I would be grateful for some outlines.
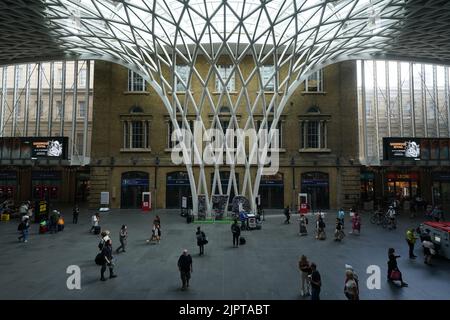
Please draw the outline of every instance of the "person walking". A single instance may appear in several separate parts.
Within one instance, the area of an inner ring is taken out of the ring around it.
[[[161,237],[161,228],[159,223],[158,223],[154,225],[154,234],[156,238],[157,239],[155,239],[158,244],[160,243]]]
[[[59,215],[57,210],[53,210],[50,216],[50,233],[57,233],[57,226],[59,218]]]
[[[196,237],[197,241],[197,245],[199,246],[199,251],[200,249],[199,256],[204,255],[204,245],[209,241],[207,241],[205,233],[203,231],[202,232],[200,227],[201,226],[197,227]]]
[[[122,252],[126,252],[125,248],[126,248],[128,234],[127,227],[126,225],[122,225],[122,226],[119,233],[119,240],[121,245],[116,249],[116,253],[119,253],[120,249],[122,249]]]
[[[389,282],[398,281],[400,281],[402,287],[407,287],[408,285],[407,283],[403,281],[402,274],[399,269],[397,264],[397,260],[400,256],[395,254],[395,249],[393,248],[389,248],[388,253],[388,272],[387,277]]]
[[[320,292],[322,283],[321,282],[321,277],[319,272],[318,272],[316,264],[314,262],[310,264],[312,273],[309,276],[311,287],[311,300],[320,300]]]
[[[345,232],[344,234],[342,223],[340,219],[338,217],[336,220],[335,238],[334,242],[335,241],[342,241],[342,240],[345,236]]]
[[[111,239],[108,239],[105,243],[102,249],[101,253],[104,259],[103,263],[101,267],[101,281],[106,281],[106,279],[104,276],[105,271],[107,266],[109,269],[109,278],[111,279],[116,277],[118,276],[114,274],[114,268],[112,252],[112,243]]]
[[[326,227],[323,219],[322,214],[318,214],[317,219],[316,226],[316,230],[317,234],[316,235],[316,239],[323,240],[327,239],[326,238],[325,227]]]
[[[73,209],[73,224],[77,224],[78,222],[79,213],[79,209],[78,204],[75,204],[74,208]]]
[[[417,239],[415,236],[414,232],[415,230],[413,227],[412,229],[408,229],[406,233],[406,240],[409,247],[409,258],[411,259],[415,259],[417,256],[414,255],[414,249],[415,243]]]
[[[193,273],[192,261],[192,257],[188,254],[188,250],[184,249],[182,254],[179,258],[178,261],[178,269],[179,269],[182,282],[182,286],[181,290],[185,290],[189,287],[189,283],[191,276],[192,271]]]
[[[356,234],[360,235],[361,222],[361,218],[358,212],[354,212],[353,214],[352,221],[352,234],[355,234],[355,230],[357,230],[359,232]]]
[[[342,227],[342,229],[344,229],[344,222],[345,212],[343,208],[340,208],[337,214],[337,220],[338,218],[341,223]]]
[[[431,240],[431,237],[427,236],[425,236],[422,241],[422,244],[424,252],[424,263],[430,266],[432,265],[431,262],[432,257],[436,254],[436,250],[434,244]]]
[[[233,247],[239,247],[239,240],[241,230],[236,219],[232,225],[231,224],[231,229],[233,237]]]
[[[29,220],[30,219],[26,218],[19,224],[18,229],[21,233],[21,234],[18,238],[19,241],[26,243],[28,242],[28,237],[30,225]]]
[[[287,219],[283,222],[286,224],[289,224],[290,222],[290,207],[288,206],[286,206],[284,210],[284,214],[286,218]]]
[[[357,282],[355,279],[353,271],[349,270],[346,270],[346,278],[344,288],[344,293],[348,300],[359,300],[359,291]]]
[[[90,231],[91,232],[95,232],[95,230],[99,227],[99,223],[100,219],[99,213],[95,213],[91,218],[91,221],[92,225]]]
[[[299,233],[302,237],[303,236],[307,235],[307,227],[308,221],[307,217],[303,214],[301,214],[299,220]]]
[[[161,220],[159,216],[160,215],[156,215],[156,217],[154,219],[153,224],[155,225],[159,225],[160,227],[161,223]]]
[[[311,285],[309,281],[308,277],[312,272],[312,270],[310,264],[305,255],[302,255],[299,261],[298,266],[301,273],[301,294],[302,296],[311,295]]]

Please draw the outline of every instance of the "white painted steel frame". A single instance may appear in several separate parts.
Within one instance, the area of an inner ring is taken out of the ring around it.
[[[213,115],[212,125],[222,129],[219,119],[218,109],[224,101],[232,107],[228,128],[239,127],[236,115],[237,108],[242,101],[249,116],[242,129],[255,128],[254,118],[257,108],[262,108],[263,117],[261,128],[265,128],[270,116],[272,129],[276,129],[281,114],[291,95],[308,75],[332,63],[352,59],[388,58],[450,62],[449,38],[449,3],[443,0],[416,1],[394,0],[270,0],[263,1],[239,0],[201,1],[159,0],[36,0],[36,8],[31,8],[31,14],[35,14],[35,27],[41,31],[41,39],[26,38],[19,49],[5,47],[4,54],[0,54],[0,65],[10,61],[32,61],[65,58],[106,60],[121,64],[142,75],[159,95],[170,116],[174,129],[180,129],[176,117],[181,117],[184,127],[191,132],[186,115],[191,114],[201,121],[202,110],[209,107]],[[197,194],[204,193],[208,199],[208,213],[212,209],[205,174],[205,165],[201,156],[201,146],[182,144],[183,157],[196,160],[199,164],[199,176],[196,184],[191,163],[186,165],[190,181],[195,211],[197,207]],[[248,196],[254,209],[263,167],[257,165],[257,173],[252,177],[250,169],[254,157],[266,157],[266,151],[259,155],[254,148],[246,155],[244,180],[239,193]],[[229,57],[233,73],[241,84],[235,104],[226,86],[231,78],[222,79],[218,70],[219,59],[223,54]],[[7,19],[30,13],[29,3],[6,0],[0,7],[0,17]],[[265,96],[260,67],[268,61],[274,64],[275,84],[273,97]],[[183,80],[175,71],[177,63],[188,65],[190,69],[183,103],[177,96],[176,83]],[[239,65],[245,55],[252,58],[254,67],[249,76],[244,75]],[[211,66],[205,78],[196,67],[197,59],[201,54]],[[218,77],[223,87],[216,102],[208,87]],[[195,100],[190,89],[193,78],[201,83],[202,89],[199,100]],[[249,82],[258,80],[259,93],[252,100],[248,88]],[[235,165],[230,165],[230,182],[236,182]],[[215,182],[220,184],[217,165],[215,165]],[[44,43],[41,53],[34,52],[39,43]],[[71,150],[73,151],[74,131],[72,127]],[[378,123],[378,106],[375,102],[376,119]],[[206,134],[207,126],[202,122],[202,131]],[[380,155],[380,147],[377,139],[377,154]],[[172,70],[169,76],[164,75],[166,70]],[[36,131],[40,132],[38,120]],[[437,34],[442,37],[429,36]]]

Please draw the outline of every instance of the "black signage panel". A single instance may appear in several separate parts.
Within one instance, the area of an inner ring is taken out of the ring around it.
[[[0,159],[25,159],[23,160],[44,158],[51,159],[67,159],[68,141],[68,137],[24,137],[16,138],[7,137],[3,138],[0,138]]]
[[[68,139],[63,137],[53,137],[51,138],[35,138],[31,141],[32,147],[32,158],[51,158],[64,159],[66,158],[67,142]]]
[[[421,160],[421,138],[383,138],[384,152],[384,160],[401,160],[405,159],[414,160]]]

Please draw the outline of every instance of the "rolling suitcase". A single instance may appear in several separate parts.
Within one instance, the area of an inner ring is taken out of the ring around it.
[[[246,239],[244,237],[240,237],[239,241],[240,245],[245,245],[246,243]]]
[[[94,229],[94,234],[100,234],[101,231],[101,227],[99,226],[95,226]]]

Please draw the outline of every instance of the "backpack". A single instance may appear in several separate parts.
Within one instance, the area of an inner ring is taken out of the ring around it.
[[[98,246],[99,250],[103,250],[103,249],[105,242],[103,239],[99,242]]]
[[[319,222],[319,228],[325,229],[323,228],[325,228],[325,224],[321,219]]]

